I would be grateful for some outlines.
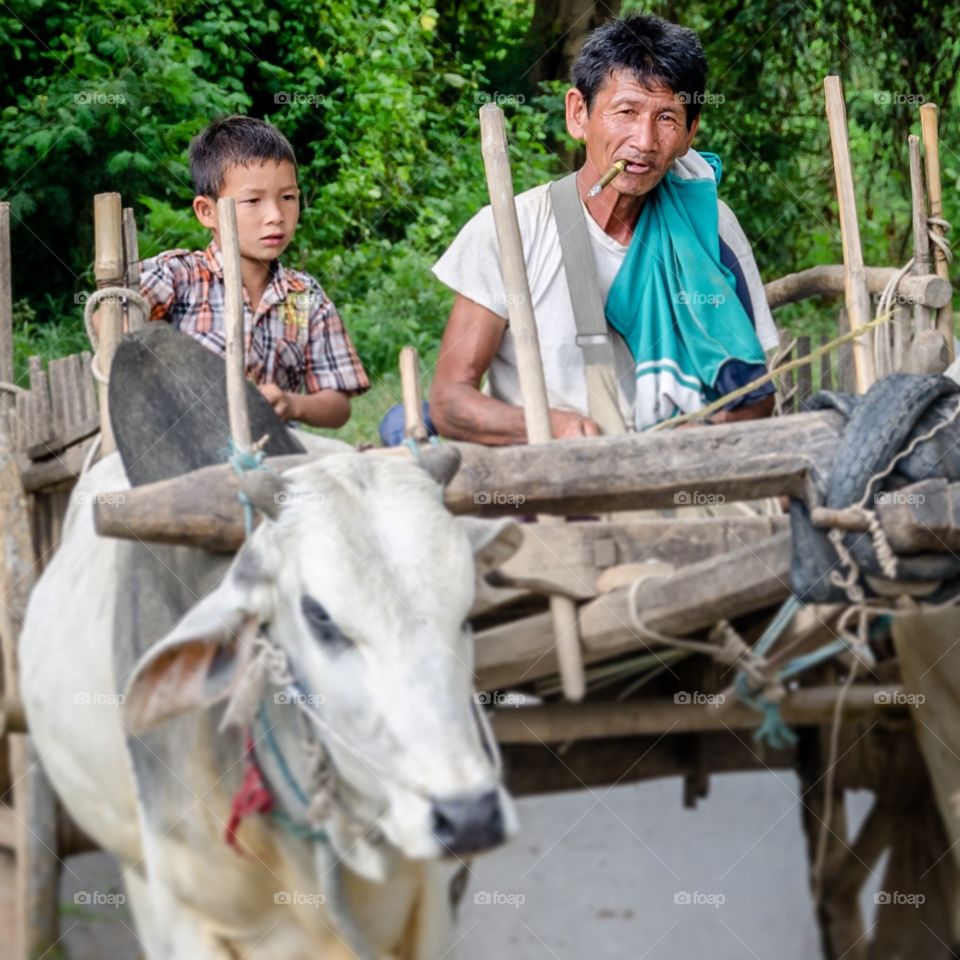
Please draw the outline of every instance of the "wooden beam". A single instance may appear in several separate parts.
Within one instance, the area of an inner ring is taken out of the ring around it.
[[[764,290],[771,309],[777,309],[788,304],[820,296],[836,296],[844,293],[844,274],[842,265],[822,265],[784,276],[765,284]],[[909,275],[902,279],[898,289],[900,299],[934,308],[950,303],[951,292],[949,282],[932,275],[919,276]],[[879,295],[899,270],[895,268],[864,267],[864,272],[868,290],[871,294]]]
[[[503,708],[492,711],[491,719],[498,741],[504,743],[561,743],[570,741],[730,730],[749,730],[758,727],[764,718],[761,713],[741,704],[679,703],[670,697],[622,702],[589,702],[577,705],[553,704],[548,706]],[[780,704],[784,722],[792,726],[822,726],[832,722],[840,686],[830,685],[801,689],[788,693]],[[844,719],[860,719],[891,710],[905,712],[900,685],[857,685],[848,691],[843,704]]]
[[[445,489],[445,502],[453,513],[477,513],[487,516],[539,513],[586,514],[618,510],[653,509],[750,499],[787,494],[803,496],[810,470],[828,473],[838,448],[844,419],[832,410],[787,417],[660,432],[651,436],[635,434],[499,448],[453,443],[463,464]],[[95,505],[95,520],[100,534],[148,541],[192,544],[214,550],[236,551],[243,539],[243,522],[235,475],[228,465],[217,465],[168,481],[127,490],[122,502]],[[309,461],[312,457],[303,455],[266,463],[280,471]],[[444,452],[424,450],[424,460]]]

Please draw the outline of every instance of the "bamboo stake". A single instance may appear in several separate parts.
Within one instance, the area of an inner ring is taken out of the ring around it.
[[[223,260],[225,292],[225,305],[227,395],[231,438],[238,449],[249,452],[251,448],[249,413],[246,402],[244,310],[239,240],[234,198],[224,197],[218,200],[218,212],[220,243]]]
[[[428,431],[423,419],[419,364],[417,349],[411,346],[404,346],[400,352],[399,363],[405,422],[404,437],[422,443],[428,440]]]
[[[94,202],[95,234],[95,262],[94,271],[98,288],[121,286],[123,282],[123,258],[121,212],[121,197],[119,193],[104,193],[95,195]],[[101,302],[98,309],[99,323],[99,343],[97,364],[102,375],[108,379],[113,356],[122,335],[123,311],[122,304],[115,298],[111,297]],[[109,417],[108,384],[100,382],[98,386],[101,424],[101,455],[112,453],[116,448]]]
[[[546,388],[514,197],[503,113],[497,105],[488,102],[479,111],[483,160],[495,223],[508,307],[508,315],[516,349],[527,436],[530,443],[544,443],[552,440],[552,434]],[[550,602],[557,654],[565,696],[572,701],[582,700],[585,690],[584,668],[575,603],[570,598],[553,595]],[[540,522],[559,522],[552,518],[541,518]]]
[[[912,212],[913,250],[914,265],[912,272],[916,275],[922,276],[931,274],[931,266],[926,207],[918,136],[910,135],[908,141]],[[931,311],[920,303],[915,303],[913,313],[914,333],[932,329]]]
[[[825,78],[826,111],[830,133],[838,198],[845,273],[845,297],[851,329],[854,333],[870,321],[872,313],[864,266],[857,214],[845,108],[840,77],[831,75]],[[853,348],[857,393],[864,393],[876,379],[871,340],[868,336],[854,341]]]
[[[122,226],[125,267],[124,285],[135,292],[139,292],[140,286],[140,266],[137,228],[133,208],[124,208],[122,212]],[[128,301],[127,307],[128,317],[128,330],[132,332],[141,329],[148,319],[138,305]]]
[[[931,102],[920,106],[921,129],[924,146],[926,181],[929,200],[929,214],[931,218],[941,219],[943,215],[941,174],[939,156],[938,121],[938,107]],[[952,304],[941,307],[937,314],[937,328],[946,341],[948,362],[952,362],[955,356],[952,314]],[[936,275],[949,280],[949,264],[944,250],[938,245],[934,244],[934,261]],[[942,225],[932,224],[933,231],[940,239],[946,236]]]
[[[13,385],[14,375],[13,348],[12,297],[12,268],[10,234],[10,207],[8,202],[0,202],[0,382]],[[15,422],[14,411],[16,407],[16,396],[4,389],[0,389],[0,419],[6,427],[8,415],[11,427]]]

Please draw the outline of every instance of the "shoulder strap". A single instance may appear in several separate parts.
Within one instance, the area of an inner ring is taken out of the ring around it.
[[[557,225],[564,268],[577,330],[577,343],[583,352],[590,416],[598,423],[605,434],[621,434],[627,431],[619,405],[613,342],[606,320],[596,272],[595,260],[576,183],[576,173],[550,183],[550,194],[553,213]]]

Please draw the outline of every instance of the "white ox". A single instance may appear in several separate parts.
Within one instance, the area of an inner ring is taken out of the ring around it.
[[[149,960],[311,960],[357,956],[433,960],[451,954],[453,920],[448,888],[460,855],[495,846],[516,831],[516,820],[472,697],[472,646],[465,620],[473,600],[476,562],[497,562],[517,547],[516,526],[449,516],[434,480],[409,460],[341,452],[288,472],[275,519],[265,519],[233,561],[193,549],[100,538],[93,529],[91,500],[128,487],[117,454],[102,460],[81,479],[71,501],[60,548],[33,591],[22,635],[22,688],[32,733],[48,776],[73,819],[121,864],[140,938]],[[238,832],[239,852],[223,839],[232,804],[250,767],[242,757],[249,732],[256,764],[273,796],[273,811],[244,818]],[[246,728],[221,725],[228,709]]]

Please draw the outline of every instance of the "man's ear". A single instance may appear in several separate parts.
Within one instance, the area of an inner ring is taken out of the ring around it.
[[[259,627],[260,617],[248,607],[248,596],[229,574],[220,586],[199,602],[185,615],[167,636],[151,648],[139,661],[127,686],[123,704],[124,721],[130,733],[137,736],[159,723],[190,710],[207,708],[227,698],[240,678],[248,652]]]
[[[585,98],[579,89],[573,87],[567,90],[565,97],[565,112],[567,129],[570,135],[578,140],[584,140],[588,113]]]
[[[484,574],[498,566],[515,553],[523,542],[524,535],[521,525],[508,518],[493,520],[481,519],[470,517],[460,517],[456,520],[466,534],[474,552],[478,572]]]
[[[687,134],[686,139],[686,146],[682,155],[686,155],[692,144],[694,138],[698,130],[700,122],[700,114],[693,121]]]
[[[193,209],[198,220],[204,227],[214,230],[218,228],[217,206],[216,201],[209,197],[202,195],[194,196],[193,205]]]

